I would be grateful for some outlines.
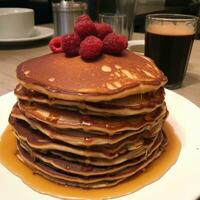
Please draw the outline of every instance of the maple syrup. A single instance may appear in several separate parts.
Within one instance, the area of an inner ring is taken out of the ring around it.
[[[113,187],[102,189],[95,189],[85,190],[80,188],[68,186],[64,186],[51,182],[40,176],[36,174],[34,174],[32,170],[25,165],[17,158],[16,153],[16,140],[9,125],[2,135],[0,142],[0,162],[9,170],[14,174],[22,179],[25,184],[26,184],[34,190],[41,193],[64,199],[74,198],[79,199],[99,199],[112,198],[121,196],[132,193],[153,182],[161,178],[167,171],[177,160],[181,149],[181,145],[180,141],[175,134],[173,129],[167,121],[164,126],[164,130],[168,138],[168,144],[166,149],[161,156],[146,168],[146,170]]]

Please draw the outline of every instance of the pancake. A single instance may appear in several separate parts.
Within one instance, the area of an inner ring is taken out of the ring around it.
[[[88,165],[100,166],[103,167],[107,166],[111,166],[115,167],[116,165],[120,165],[120,164],[133,159],[144,158],[153,150],[155,150],[162,142],[163,136],[160,131],[158,135],[154,139],[148,147],[148,149],[146,149],[146,151],[141,152],[137,151],[133,151],[127,152],[121,155],[120,155],[116,158],[112,159],[100,158],[88,157],[82,156],[67,152],[56,151],[54,150],[50,151],[51,153],[61,158],[62,159],[75,162],[84,163]]]
[[[106,118],[94,116],[88,116],[81,114],[77,112],[70,111],[54,108],[47,105],[35,103],[30,104],[24,101],[20,101],[18,104],[21,111],[26,117],[31,119],[35,119],[56,128],[65,129],[82,129],[87,132],[88,131],[98,131],[102,133],[111,135],[116,134],[122,131],[131,130],[136,130],[140,129],[145,126],[152,125],[156,121],[163,118],[167,115],[167,111],[165,103],[162,107],[157,108],[155,111],[147,114],[125,117],[111,117],[113,118],[106,117]]]
[[[36,168],[35,166],[35,162],[30,157],[26,151],[19,151],[22,150],[18,148],[18,152],[19,152],[17,155],[18,159],[20,160],[26,165],[33,170],[33,171],[35,175],[37,174],[42,176],[46,179],[61,185],[68,186],[80,187],[84,189],[94,188],[92,189],[99,188],[108,187],[113,186],[117,184],[122,181],[123,181],[122,179],[111,181],[101,181],[97,183],[88,184],[84,183],[79,183],[68,181],[54,177],[49,175],[49,171],[52,172],[52,168],[51,168],[48,166],[47,166],[40,164],[40,166]],[[38,170],[41,168],[42,168],[42,170]],[[38,166],[38,163],[37,164]]]
[[[47,165],[43,162],[42,161],[32,157],[25,150],[24,152],[22,148],[20,149],[19,147],[19,154],[24,163],[29,165],[32,168],[47,175],[47,177],[52,177],[54,180],[54,178],[59,179],[66,181],[66,185],[69,182],[77,183],[86,184],[86,188],[88,188],[87,184],[93,184],[88,187],[92,188],[97,184],[97,186],[99,182],[106,181],[124,180],[124,179],[129,177],[133,175],[142,169],[143,169],[154,160],[158,157],[159,157],[162,151],[162,147],[156,151],[146,160],[136,165],[128,167],[116,173],[105,175],[100,175],[85,177],[64,172],[62,172],[59,170]],[[163,139],[163,146],[165,145],[165,141]]]
[[[167,82],[167,79],[161,71],[157,68],[152,60],[127,50],[120,56],[103,55],[98,59],[92,62],[83,61],[80,56],[66,58],[62,53],[46,55],[26,61],[21,64],[17,67],[17,78],[20,84],[21,84],[26,88],[45,94],[52,98],[56,98],[75,101],[87,101],[91,102],[108,101],[113,99],[117,99],[129,96],[135,94],[139,94],[157,90]]]
[[[15,134],[17,138],[20,142],[21,143],[26,145],[27,149],[29,149],[29,152],[38,151],[47,154],[49,153],[53,155],[56,155],[57,158],[62,158],[60,159],[64,160],[81,163],[88,165],[105,167],[110,166],[115,166],[125,162],[129,160],[133,160],[144,159],[146,158],[146,156],[159,147],[163,139],[163,134],[162,136],[161,131],[148,146],[148,150],[147,148],[146,151],[141,152],[137,150],[133,150],[127,153],[120,155],[116,158],[112,159],[103,158],[99,157],[88,157],[87,153],[86,151],[84,155],[80,155],[62,151],[58,150],[53,150],[49,149],[39,148],[38,145],[34,145],[36,143],[32,140],[26,140],[26,138],[20,137],[19,138],[16,132],[13,134]]]
[[[120,164],[114,166],[96,166],[94,165],[81,162],[71,161],[62,158],[55,155],[50,152],[49,151],[44,153],[44,152],[33,150],[28,144],[21,141],[18,141],[19,145],[33,157],[33,158],[38,159],[47,164],[53,167],[68,173],[76,174],[84,176],[90,176],[108,174],[116,172],[128,167],[136,165],[148,159],[148,157],[152,155],[158,148],[161,148],[163,138],[162,137],[158,139],[157,140],[150,150],[144,155],[146,156],[140,156],[133,159],[128,160]]]
[[[81,146],[89,146],[107,144],[114,144],[123,140],[128,140],[129,137],[133,136],[138,134],[145,138],[153,137],[155,133],[157,133],[161,128],[163,124],[163,122],[165,118],[161,119],[156,122],[151,126],[147,126],[137,131],[126,131],[121,134],[116,134],[112,136],[100,135],[98,135],[82,131],[83,130],[78,130],[68,129],[62,130],[57,128],[53,128],[50,126],[44,123],[34,120],[27,118],[23,115],[17,106],[15,106],[12,111],[11,114],[12,117],[25,121],[34,129],[37,129],[44,134],[50,138],[56,140],[60,140],[67,143],[74,145]]]
[[[56,107],[71,110],[76,110],[84,114],[95,115],[106,115],[110,116],[115,115],[121,116],[134,115],[144,113],[151,112],[162,105],[164,100],[164,92],[163,87],[156,91],[143,94],[136,94],[125,98],[119,99],[103,102],[98,103],[90,102],[86,102],[70,101],[54,98],[49,98],[47,95],[39,93],[35,91],[27,89],[21,85],[17,85],[15,90],[15,94],[19,99],[31,102],[35,102],[47,104]]]
[[[57,150],[71,153],[88,157],[98,157],[102,158],[111,159],[118,157],[121,154],[123,154],[127,152],[132,151],[132,156],[134,153],[134,156],[138,156],[145,153],[151,147],[155,140],[158,134],[155,134],[155,137],[147,139],[146,138],[144,139],[140,137],[134,136],[129,138],[129,140],[126,140],[113,145],[106,145],[96,146],[88,148],[74,146],[67,143],[62,143],[64,142],[54,140],[54,141],[44,135],[40,132],[36,130],[30,128],[26,122],[19,120],[13,119],[15,118],[10,117],[9,121],[12,126],[13,126],[15,133],[16,137],[20,140],[24,141],[29,144],[32,148],[36,149],[40,149],[45,151],[50,150]]]

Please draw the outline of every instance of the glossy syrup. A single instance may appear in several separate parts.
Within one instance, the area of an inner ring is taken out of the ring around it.
[[[74,187],[66,186],[62,186],[49,181],[40,176],[33,173],[31,169],[30,169],[21,162],[20,162],[16,156],[16,140],[13,134],[9,125],[3,134],[0,141],[0,162],[9,170],[14,174],[22,179],[24,183],[31,187],[34,190],[40,193],[47,194],[56,197],[64,199],[76,198],[77,199],[104,199],[122,196],[136,191],[149,184],[161,178],[173,164],[177,161],[181,148],[181,144],[179,139],[178,139],[169,123],[166,122],[164,126],[165,131],[169,141],[166,151],[156,160],[149,166],[147,167],[145,171],[131,178],[116,186],[110,188],[102,189],[94,189],[86,190]]]

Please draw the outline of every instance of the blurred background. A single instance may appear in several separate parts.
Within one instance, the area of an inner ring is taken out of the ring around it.
[[[134,24],[134,32],[144,32],[144,23],[146,15],[152,13],[173,13],[190,14],[200,16],[200,0],[138,0],[137,5],[135,9],[135,18],[133,22]],[[53,22],[52,11],[52,2],[56,2],[58,1],[46,0],[0,0],[0,7],[23,7],[30,8],[34,9],[35,13],[35,24],[45,24]],[[88,4],[88,11],[90,16],[96,21],[98,13],[116,12],[116,0],[81,0]],[[122,1],[124,0],[119,0]]]

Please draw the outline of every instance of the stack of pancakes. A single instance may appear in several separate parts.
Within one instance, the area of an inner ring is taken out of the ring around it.
[[[17,140],[18,158],[27,165],[35,172],[54,182],[65,185],[78,186],[84,188],[98,188],[111,186],[115,185],[142,170],[154,160],[159,157],[165,148],[167,143],[167,139],[162,129],[165,120],[167,116],[167,109],[164,100],[164,91],[163,87],[167,80],[163,73],[160,71],[150,59],[143,57],[126,50],[121,56],[104,55],[97,60],[90,62],[86,62],[79,57],[67,58],[62,53],[45,55],[25,62],[19,65],[17,69],[17,76],[19,83],[15,90],[18,101],[14,107],[10,116],[9,121],[12,127]]]

